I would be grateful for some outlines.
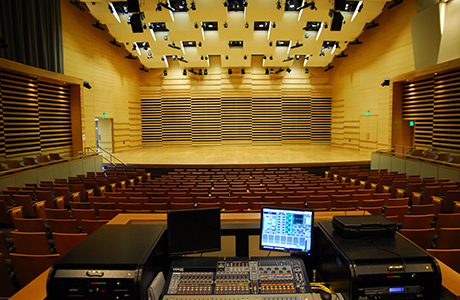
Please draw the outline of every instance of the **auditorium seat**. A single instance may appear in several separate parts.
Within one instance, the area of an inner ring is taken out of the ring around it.
[[[91,203],[89,202],[76,202],[72,201],[70,202],[69,203],[70,209],[91,209]]]
[[[39,218],[16,218],[15,221],[15,228],[20,232],[46,232],[46,230],[43,219]]]
[[[54,232],[52,235],[55,246],[56,252],[62,256],[66,255],[69,252],[79,244],[87,238],[88,234],[86,233],[60,233]]]
[[[91,235],[93,233],[98,229],[108,222],[110,220],[104,219],[100,219],[102,220],[83,220],[81,221],[83,230],[83,232],[87,234],[87,235]]]
[[[11,260],[15,274],[18,280],[20,286],[23,287],[26,285],[50,267],[59,260],[60,256],[59,254],[41,255],[33,255],[17,254],[11,253]]]
[[[314,210],[325,210],[330,211],[331,209],[331,201],[314,201],[310,200],[308,204],[308,208]]]
[[[172,202],[169,205],[171,210],[179,210],[190,209],[194,209],[194,203],[192,202],[182,202],[178,203]]]
[[[281,207],[292,208],[305,208],[305,202],[302,201],[298,202],[289,201],[287,202],[281,202]]]
[[[39,190],[35,191],[36,198],[40,201],[45,201],[45,204],[46,208],[63,208],[65,207],[64,198],[65,197],[61,196],[54,198],[53,194],[51,190]]]
[[[334,207],[334,203],[332,203],[332,208],[330,209],[334,208],[338,209],[347,208],[357,209],[358,205],[358,200],[337,200]]]
[[[44,232],[26,232],[12,231],[11,234],[15,249],[17,254],[29,254],[38,255],[51,254],[50,247],[48,240],[47,234]]]
[[[367,207],[363,206],[358,208],[360,209],[358,210],[366,211],[372,215],[382,215],[383,211],[383,206],[371,207]]]
[[[387,206],[385,210],[385,216],[398,216],[397,221],[397,223],[403,223],[404,217],[409,212],[410,208],[408,205],[405,205],[401,206]]]
[[[402,229],[419,229],[430,228],[435,216],[434,214],[429,214],[425,215],[405,215],[403,221]]]
[[[0,200],[0,225],[5,226],[13,225],[12,224],[12,222],[8,213],[8,210],[6,205],[4,201],[2,200]]]
[[[384,200],[382,199],[373,199],[371,200],[363,200],[361,205],[359,206],[368,207],[383,207],[384,205]]]
[[[424,250],[432,247],[433,240],[435,233],[435,229],[433,228],[428,228],[424,229],[401,229],[400,232],[401,234]]]
[[[407,197],[403,198],[398,198],[388,199],[387,203],[385,203],[385,205],[390,206],[404,206],[409,205],[409,198]]]
[[[460,249],[460,228],[441,228],[438,234],[438,238],[436,242],[436,249]]]
[[[438,234],[441,228],[459,228],[460,220],[460,213],[447,214],[443,213],[439,213],[436,223],[436,233]]]
[[[73,218],[77,219],[78,226],[81,226],[81,220],[83,219],[92,220],[96,220],[96,216],[95,211],[94,209],[71,209],[71,214]]]
[[[114,217],[120,213],[122,213],[122,210],[120,209],[100,209],[99,212],[100,220],[110,220],[114,218]],[[83,220],[80,222],[83,223]]]
[[[4,254],[3,256],[1,250],[0,252],[0,298],[5,298],[7,299],[17,292],[17,288],[16,287],[13,283],[10,277],[10,273],[6,264]]]
[[[14,205],[13,200],[10,194],[0,194],[0,201],[4,201],[5,205],[5,206],[9,207],[13,207]]]
[[[6,162],[9,169],[15,169],[20,168],[22,167],[19,162],[18,160],[7,160]]]
[[[246,210],[248,210],[248,202],[225,202],[224,205],[224,212],[227,211],[237,210],[239,212],[243,212]]]
[[[426,251],[431,255],[435,257],[451,268],[458,273],[460,273],[460,249],[427,249]]]
[[[47,223],[49,227],[51,232],[64,233],[78,233],[80,232],[77,221],[76,219],[51,219],[51,218],[47,220]]]
[[[31,197],[28,195],[22,195],[16,194],[12,196],[16,206],[22,206],[23,208],[23,212],[25,217],[37,217],[36,211],[35,211]]]
[[[460,190],[450,190],[446,192],[446,194],[444,198],[444,202],[441,209],[441,212],[445,213],[448,212],[453,212],[454,210],[454,202],[460,200]]]

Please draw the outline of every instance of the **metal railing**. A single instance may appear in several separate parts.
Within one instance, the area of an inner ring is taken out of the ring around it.
[[[114,167],[117,167],[117,165],[122,165],[123,167],[127,167],[127,164],[117,157],[108,151],[102,148],[103,147],[99,147],[96,149],[94,149],[90,147],[85,147],[85,153],[98,153],[98,154],[102,153],[103,160],[110,164]]]

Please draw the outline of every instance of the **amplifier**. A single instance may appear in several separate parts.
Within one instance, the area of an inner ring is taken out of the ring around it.
[[[101,300],[108,299],[130,299],[143,300],[147,299],[147,289],[158,272],[167,271],[170,263],[168,256],[167,237],[164,225],[130,224],[126,225],[104,225],[57,262],[50,270],[47,285],[47,300],[60,300],[81,298],[90,300],[95,299]]]
[[[317,256],[319,276],[325,281],[331,284],[333,290],[342,294],[346,300],[358,300],[379,299],[386,300],[409,299],[423,299],[436,300],[440,299],[442,285],[440,269],[435,259],[423,250],[396,232],[395,236],[377,237],[366,237],[351,239],[343,237],[335,231],[331,221],[322,221],[318,223],[319,231],[315,252]]]

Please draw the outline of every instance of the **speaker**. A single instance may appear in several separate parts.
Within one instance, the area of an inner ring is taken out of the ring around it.
[[[128,12],[140,12],[139,0],[127,0],[128,10]]]
[[[142,17],[142,13],[138,13],[136,14],[132,14],[131,18],[130,19],[130,24],[132,28],[132,32],[135,33],[142,33],[143,31]]]
[[[345,0],[335,0],[334,5],[334,10],[339,11],[344,11],[345,9]]]
[[[340,31],[342,27],[343,21],[343,17],[341,13],[336,11],[333,14],[331,22],[330,30],[333,31]]]

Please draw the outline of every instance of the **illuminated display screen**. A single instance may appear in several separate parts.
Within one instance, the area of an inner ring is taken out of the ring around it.
[[[404,292],[404,287],[391,287],[393,288],[389,288],[389,293],[399,293]]]
[[[313,225],[313,211],[303,209],[281,208],[263,207],[261,214],[261,241],[260,248],[264,250],[269,250],[289,252],[297,252],[310,254],[311,248]]]

